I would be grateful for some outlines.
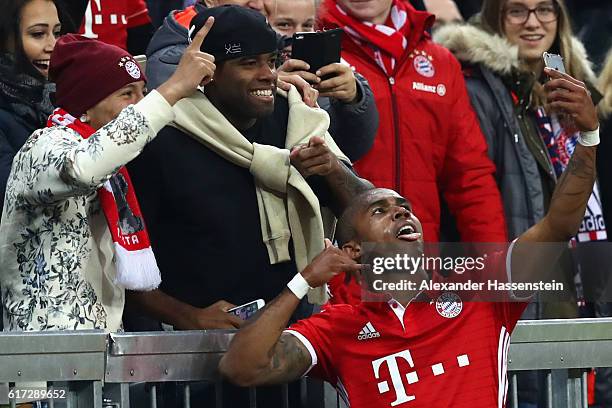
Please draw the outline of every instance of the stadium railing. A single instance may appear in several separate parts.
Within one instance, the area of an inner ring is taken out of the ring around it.
[[[100,331],[0,333],[0,405],[16,406],[15,394],[27,390],[31,398],[36,390],[47,390],[47,396],[65,397],[47,400],[49,408],[122,408],[157,407],[161,387],[167,383],[176,383],[179,388],[183,407],[191,407],[191,388],[205,381],[214,387],[216,407],[225,407],[221,391],[222,387],[216,368],[233,335],[232,331],[210,330],[204,331],[162,332],[106,334]],[[520,321],[512,336],[508,362],[509,378],[508,407],[518,408],[516,396],[516,372],[523,370],[543,370],[546,374],[546,395],[547,407],[587,408],[587,372],[594,367],[612,367],[612,318],[601,319],[552,320]],[[302,407],[329,408],[344,406],[331,387],[307,378],[300,383],[300,403]],[[249,407],[256,407],[257,389],[249,389]],[[281,389],[284,406],[288,406],[287,386]]]

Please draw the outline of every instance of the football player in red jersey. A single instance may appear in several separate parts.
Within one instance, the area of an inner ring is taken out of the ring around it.
[[[359,196],[339,221],[340,249],[328,242],[325,250],[288,284],[287,288],[258,315],[238,332],[219,366],[221,373],[239,385],[252,386],[285,383],[308,373],[334,384],[350,407],[430,407],[479,408],[504,407],[507,390],[507,358],[510,335],[525,306],[526,302],[463,302],[455,300],[452,308],[440,307],[439,301],[412,302],[418,296],[428,296],[417,291],[405,292],[404,297],[376,302],[363,302],[358,305],[330,305],[318,313],[285,329],[290,317],[308,288],[322,285],[338,274],[360,272],[361,242],[421,241],[422,237],[421,225],[405,199],[392,190],[374,189]],[[579,228],[595,179],[595,146],[599,143],[597,114],[585,85],[567,75],[546,70],[551,79],[546,85],[551,108],[569,113],[582,134],[568,167],[558,182],[546,217],[518,238],[504,255],[492,256],[487,260],[487,268],[517,266],[517,260],[537,261],[552,254],[544,252],[533,257],[533,243],[567,242]],[[512,268],[512,281],[522,281],[536,269],[522,262],[520,268]]]

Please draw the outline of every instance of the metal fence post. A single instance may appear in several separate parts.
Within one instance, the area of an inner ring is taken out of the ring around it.
[[[183,389],[183,397],[184,403],[183,407],[185,408],[189,408],[191,407],[190,398],[190,387],[189,383],[185,383]]]
[[[149,392],[150,394],[150,408],[157,408],[157,388],[155,384],[150,384]]]
[[[102,385],[103,385],[102,381],[76,381],[68,383],[69,389],[67,401],[67,408],[102,408]]]
[[[249,408],[256,408],[257,406],[257,397],[256,388],[254,387],[250,387],[249,390]]]
[[[582,393],[583,403],[582,407],[584,408],[588,408],[588,376],[589,370],[584,369],[582,375]]]
[[[566,386],[567,393],[568,407],[571,408],[583,408],[584,404],[583,399],[582,381],[583,382],[581,369],[568,369],[568,374]]]
[[[553,408],[553,394],[552,375],[552,371],[548,370],[546,374],[546,404],[547,408]]]
[[[511,379],[510,383],[511,387],[511,391],[509,394],[512,398],[511,404],[512,408],[518,408],[518,389],[517,378],[517,374],[518,373],[514,372],[509,375],[511,375]]]

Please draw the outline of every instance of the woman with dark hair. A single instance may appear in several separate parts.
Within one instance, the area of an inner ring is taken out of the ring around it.
[[[22,146],[29,135],[36,129],[44,126],[53,108],[49,96],[54,87],[47,81],[50,56],[60,32],[61,26],[55,2],[51,0],[13,0],[4,2],[0,16],[0,193],[0,203],[4,203],[4,194],[13,159],[16,153]]]

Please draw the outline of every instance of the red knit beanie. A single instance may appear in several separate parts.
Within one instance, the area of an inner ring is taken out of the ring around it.
[[[56,83],[55,105],[62,108],[72,115],[77,118],[111,94],[126,85],[138,81],[146,81],[146,77],[137,63],[129,53],[118,47],[78,35],[68,34],[59,38],[51,55],[49,70],[49,80]]]

